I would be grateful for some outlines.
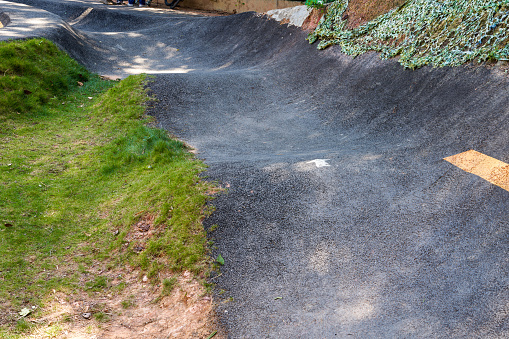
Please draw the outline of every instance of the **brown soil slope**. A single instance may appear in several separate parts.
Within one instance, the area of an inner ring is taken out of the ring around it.
[[[392,9],[402,5],[407,0],[382,0],[378,1],[366,0],[350,0],[349,3],[348,9],[343,17],[348,20],[348,28],[354,28],[359,26],[375,18],[380,15],[385,13]]]

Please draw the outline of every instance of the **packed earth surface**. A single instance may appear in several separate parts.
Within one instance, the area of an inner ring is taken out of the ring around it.
[[[49,38],[92,71],[115,79],[142,72],[153,75],[149,90],[158,99],[149,112],[161,126],[196,149],[209,167],[204,176],[227,189],[214,200],[215,211],[204,223],[214,244],[213,255],[224,257],[224,264],[213,276],[215,309],[227,338],[509,338],[509,142],[509,80],[504,66],[468,65],[451,68],[405,69],[394,60],[382,60],[373,52],[353,59],[334,46],[320,52],[306,41],[308,32],[293,26],[283,25],[260,14],[248,13],[226,16],[210,16],[157,9],[108,6],[92,1],[25,0],[12,2],[0,1],[0,8],[12,21],[0,30],[0,39],[40,36]]]

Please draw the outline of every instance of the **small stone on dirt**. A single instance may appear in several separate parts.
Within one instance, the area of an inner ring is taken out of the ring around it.
[[[141,232],[147,232],[150,228],[150,224],[144,223],[140,223],[139,222],[138,227]]]

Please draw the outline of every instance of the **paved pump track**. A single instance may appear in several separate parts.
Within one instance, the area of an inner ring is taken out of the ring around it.
[[[229,189],[215,200],[216,212],[205,222],[205,226],[220,225],[211,235],[225,263],[216,279],[217,310],[229,338],[509,338],[509,190],[509,78],[500,68],[474,67],[403,69],[395,60],[381,61],[375,53],[352,59],[333,47],[321,52],[305,41],[306,33],[252,13],[218,17],[206,17],[150,9],[142,10],[106,6],[90,1],[22,1],[38,9],[0,0],[0,7],[12,21],[0,31],[1,39],[8,34],[28,35],[19,22],[24,17],[46,16],[46,21],[39,20],[33,34],[47,36],[96,73],[120,76],[142,72],[156,75],[150,87],[159,100],[151,112],[162,126],[195,147],[209,166],[206,175]]]

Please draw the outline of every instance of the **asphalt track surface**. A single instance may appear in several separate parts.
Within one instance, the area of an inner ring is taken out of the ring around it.
[[[226,263],[215,278],[217,310],[228,338],[509,338],[509,290],[508,259],[509,191],[442,159],[471,149],[509,163],[509,82],[506,74],[496,68],[466,66],[454,68],[406,70],[393,60],[382,61],[373,53],[353,59],[342,54],[336,47],[320,52],[305,42],[306,33],[252,13],[220,17],[201,17],[174,12],[109,7],[90,1],[24,1],[47,12],[0,1],[0,7],[12,20],[0,33],[0,40],[10,33],[19,38],[31,35],[49,37],[94,72],[122,77],[139,71],[157,75],[150,87],[159,100],[151,112],[162,127],[194,146],[209,166],[206,175],[229,189],[214,201],[216,210],[204,226],[219,225],[210,235],[215,243],[214,255],[221,254]],[[29,17],[38,17],[36,29],[25,30],[20,22]]]

